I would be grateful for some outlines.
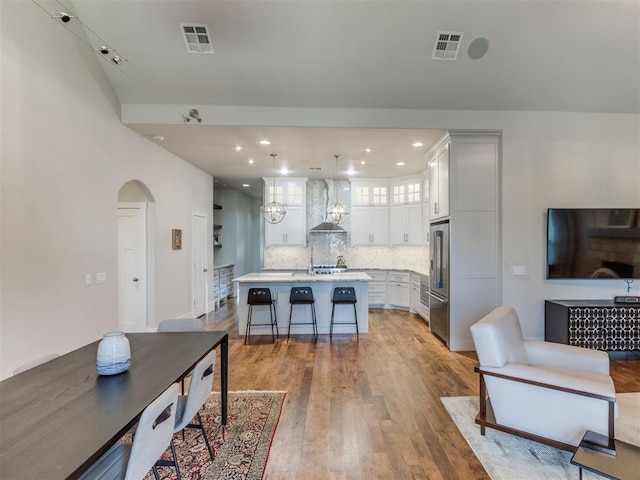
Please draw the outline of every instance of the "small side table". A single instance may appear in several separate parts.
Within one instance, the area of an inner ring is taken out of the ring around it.
[[[607,478],[617,480],[638,480],[640,477],[640,446],[634,445],[616,439],[614,439],[616,456],[600,452],[586,446],[584,437],[571,459],[570,463],[579,467],[579,478],[582,479],[582,468],[601,475]]]

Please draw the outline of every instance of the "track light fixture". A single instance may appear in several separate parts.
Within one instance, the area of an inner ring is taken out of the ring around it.
[[[77,16],[64,12],[58,12],[58,14],[54,16],[50,17],[53,18],[58,19],[62,22],[64,23],[68,23],[72,18],[77,18]]]
[[[196,119],[198,123],[202,123],[202,120],[199,116],[199,111],[194,108],[189,111],[189,117],[183,116],[183,121],[189,123],[192,119]]]

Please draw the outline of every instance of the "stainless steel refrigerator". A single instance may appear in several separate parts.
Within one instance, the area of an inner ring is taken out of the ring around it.
[[[447,346],[449,346],[449,238],[449,221],[431,224],[430,229],[431,260],[430,265],[430,315],[429,319],[431,332],[444,341]]]

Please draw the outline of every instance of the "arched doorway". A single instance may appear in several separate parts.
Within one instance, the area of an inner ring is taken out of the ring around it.
[[[119,309],[119,330],[126,332],[143,332],[154,329],[155,309],[155,244],[154,240],[155,210],[155,199],[145,184],[137,180],[131,180],[123,185],[118,193],[118,287]]]

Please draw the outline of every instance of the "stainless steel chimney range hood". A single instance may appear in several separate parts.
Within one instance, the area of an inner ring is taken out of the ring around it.
[[[323,199],[323,207],[325,214],[323,222],[310,229],[308,233],[346,233],[346,230],[340,226],[328,220],[326,213],[330,200],[333,196],[334,181],[329,179],[324,179],[324,186],[322,193]]]
[[[309,230],[310,233],[346,233],[346,230],[339,226],[331,222],[325,221],[314,227]]]

